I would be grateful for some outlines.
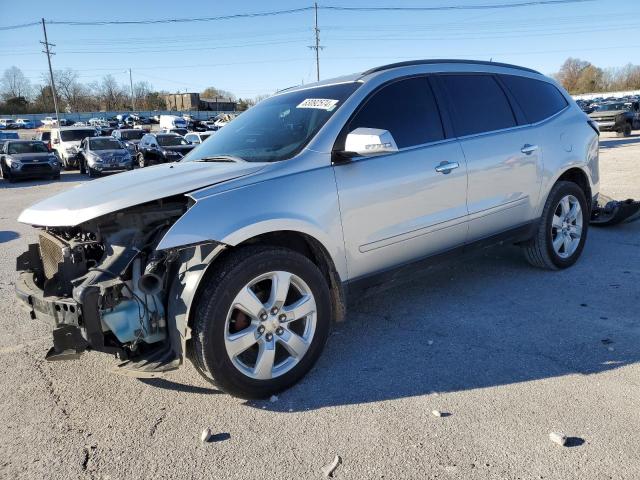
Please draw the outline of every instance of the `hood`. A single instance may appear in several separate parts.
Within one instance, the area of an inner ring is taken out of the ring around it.
[[[627,112],[627,110],[614,110],[610,111],[595,111],[587,115],[591,118],[597,118],[614,117],[616,116]]]
[[[9,155],[10,157],[20,161],[21,162],[25,163],[42,161],[57,160],[57,157],[53,153],[43,152],[33,153],[13,154]]]
[[[182,153],[186,153],[194,149],[196,145],[180,145],[178,146],[171,146],[161,147],[162,150],[179,152]]]
[[[109,150],[94,150],[91,152],[97,155],[101,158],[111,158],[115,156],[122,156],[128,154],[128,150],[124,149],[113,149]]]
[[[243,176],[250,175],[264,168],[264,164],[249,163],[177,162],[143,168],[91,181],[44,200],[24,210],[18,218],[19,222],[33,225],[51,227],[64,227],[75,226],[87,221],[125,208],[171,196],[185,193]]]

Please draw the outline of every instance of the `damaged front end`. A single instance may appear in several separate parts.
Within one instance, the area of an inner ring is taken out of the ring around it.
[[[30,244],[28,250],[17,258],[17,270],[21,272],[16,287],[17,295],[28,307],[32,318],[48,318],[53,324],[53,346],[47,354],[49,360],[76,358],[86,349],[111,353],[130,363],[141,362],[148,366],[148,372],[159,372],[177,368],[181,362],[181,355],[173,348],[167,323],[171,282],[183,262],[183,254],[178,250],[156,250],[156,246],[173,223],[185,213],[191,200],[185,196],[175,196],[124,209],[69,228],[51,227],[41,229],[38,243]]]
[[[618,201],[612,199],[604,195],[600,195],[596,204],[592,211],[592,215],[590,221],[591,225],[600,226],[611,226],[640,220],[640,201],[629,199]]]

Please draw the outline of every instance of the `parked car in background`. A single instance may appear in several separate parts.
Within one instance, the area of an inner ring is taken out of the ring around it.
[[[123,143],[133,156],[137,151],[137,146],[142,138],[146,133],[144,130],[138,129],[117,129],[112,132],[112,136]]]
[[[34,122],[28,119],[24,118],[17,118],[14,123],[15,126],[16,124],[16,128],[23,129],[29,129],[34,128]]]
[[[202,133],[200,132],[191,132],[185,135],[184,136],[185,140],[194,145],[197,145],[203,142],[213,134],[213,132]]]
[[[15,120],[10,118],[0,118],[0,129],[8,129],[9,127],[13,125],[15,129]]]
[[[36,140],[44,142],[47,146],[49,150],[54,150],[52,149],[51,138],[51,130],[39,130],[31,139]],[[56,154],[58,153],[54,151]]]
[[[637,101],[632,102],[616,101],[599,104],[588,116],[597,123],[600,131],[611,131],[616,132],[617,136],[626,137],[631,135],[632,130],[640,129],[640,103]]]
[[[172,128],[170,129],[162,129],[158,132],[161,133],[172,133],[183,136],[187,134],[189,131],[185,128]]]
[[[53,126],[57,126],[58,123],[56,118],[50,117],[44,117],[41,122],[43,126],[51,127]]]
[[[180,128],[187,129],[187,122],[183,117],[174,115],[160,115],[159,125],[161,129],[168,129],[168,130],[176,128]]]
[[[60,164],[57,157],[51,152],[43,142],[32,140],[7,140],[0,150],[0,161],[2,178],[12,182],[20,178],[38,178],[45,177],[53,179],[60,179]]]
[[[20,139],[19,133],[14,131],[1,131],[0,134],[0,140],[19,139]]]
[[[78,154],[80,150],[80,144],[84,138],[98,136],[98,131],[93,127],[62,127],[51,129],[51,138],[52,148],[57,151],[62,163],[63,169],[70,169],[79,166],[79,161]]]
[[[106,173],[133,169],[133,157],[123,143],[112,137],[104,137],[88,137],[83,139],[80,146],[79,155],[79,169],[81,174],[87,173],[90,177],[94,177]]]
[[[145,134],[138,145],[137,161],[138,167],[144,167],[161,163],[174,162],[181,160],[184,155],[191,151],[194,147],[181,136],[173,133],[160,133],[156,134]]]

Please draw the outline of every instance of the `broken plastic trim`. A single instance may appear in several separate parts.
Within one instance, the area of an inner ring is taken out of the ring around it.
[[[624,223],[632,222],[640,219],[640,201],[629,199],[621,201],[617,201],[600,194],[597,204],[592,211],[590,224],[596,226],[612,226]]]

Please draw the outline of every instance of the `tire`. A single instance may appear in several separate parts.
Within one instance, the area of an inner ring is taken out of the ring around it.
[[[98,176],[97,172],[93,169],[91,167],[87,167],[88,176],[91,178],[94,178]]]
[[[138,153],[137,157],[138,165],[139,168],[143,168],[147,166],[146,161],[143,154],[142,153]]]
[[[82,175],[86,174],[86,169],[87,167],[86,162],[84,158],[80,158],[82,159],[79,159],[79,173]]]
[[[630,136],[632,131],[631,124],[627,123],[623,126],[623,127],[616,132],[616,136],[619,137],[628,137]]]
[[[332,310],[328,284],[316,265],[299,253],[283,248],[257,246],[241,248],[231,252],[203,280],[203,287],[195,299],[193,330],[190,356],[198,372],[220,389],[232,395],[248,399],[265,398],[292,386],[310,370],[320,356],[328,337],[332,320]],[[233,306],[242,291],[263,276],[273,274],[279,278],[284,271],[292,274],[289,293],[280,311],[269,310],[270,298],[282,297],[272,293],[273,283],[268,278],[258,281],[263,291],[255,290],[253,315],[244,313]],[[279,323],[285,313],[290,316],[293,311],[287,308],[305,299],[295,297],[304,290],[307,294],[305,304],[311,312],[290,323]],[[228,354],[229,336],[245,336],[251,346],[238,349],[237,355]],[[261,370],[258,365],[259,354],[274,351],[272,363],[260,363],[267,366]],[[307,346],[298,357],[290,353],[286,345]],[[306,343],[301,344],[294,342],[306,336]],[[246,326],[238,326],[238,322],[244,322]]]
[[[568,268],[576,262],[582,253],[587,236],[589,222],[590,210],[584,193],[578,185],[572,182],[560,181],[554,185],[549,194],[536,232],[533,238],[524,244],[525,255],[529,263],[535,267],[553,270]],[[562,212],[567,208],[561,205],[561,201],[567,199],[571,208],[577,203],[581,210],[574,221],[568,223],[558,222],[558,218],[564,219]],[[560,252],[554,245],[554,239],[560,243]],[[569,237],[569,244],[562,241],[562,236]],[[579,240],[574,234],[579,231]]]

